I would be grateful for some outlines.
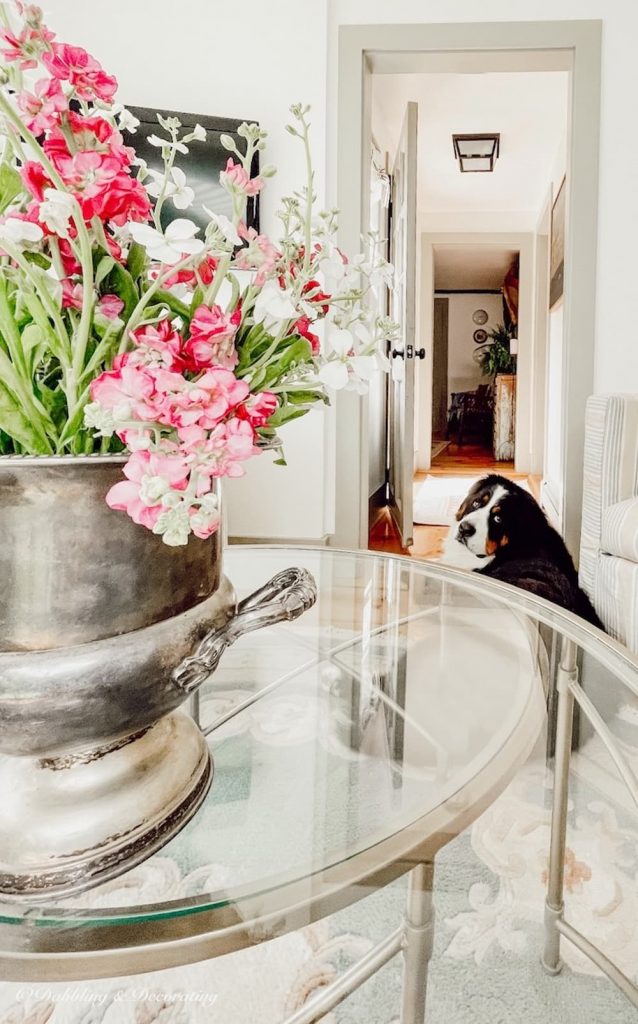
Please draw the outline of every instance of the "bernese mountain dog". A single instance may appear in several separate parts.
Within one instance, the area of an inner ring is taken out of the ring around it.
[[[570,555],[559,533],[550,526],[544,513],[532,495],[512,481],[498,474],[490,474],[477,481],[460,506],[446,543],[444,560],[511,584],[551,601],[600,628],[604,628],[587,596],[579,586],[577,573]]]

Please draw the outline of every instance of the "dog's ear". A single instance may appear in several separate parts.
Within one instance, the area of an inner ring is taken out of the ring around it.
[[[476,482],[470,490],[459,507],[456,514],[456,520],[459,521],[468,513],[474,500],[480,491],[484,483],[483,479]]]

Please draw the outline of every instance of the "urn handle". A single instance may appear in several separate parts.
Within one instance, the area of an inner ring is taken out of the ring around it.
[[[172,672],[172,681],[186,693],[192,693],[215,671],[226,648],[232,645],[241,635],[278,622],[294,620],[314,605],[317,595],[317,585],[311,573],[301,568],[289,568],[277,574],[262,587],[238,604],[234,616],[222,626],[213,630],[206,635],[192,655],[186,657]]]

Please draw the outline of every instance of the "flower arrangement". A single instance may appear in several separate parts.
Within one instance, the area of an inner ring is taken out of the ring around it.
[[[256,125],[242,124],[236,139],[222,136],[229,160],[219,180],[232,199],[232,218],[205,211],[209,221],[204,232],[183,215],[195,197],[178,162],[193,140],[206,137],[202,127],[186,133],[177,119],[157,117],[162,134],[149,139],[162,150],[164,174],[149,170],[124,141],[122,130],[135,131],[135,118],[115,100],[117,81],[84,49],[56,41],[36,6],[19,3],[0,6],[0,111],[5,144],[0,165],[0,454],[58,455],[126,452],[124,479],[110,490],[106,502],[175,546],[210,535],[220,526],[215,478],[242,476],[246,460],[270,447],[283,459],[277,429],[328,399],[332,388],[364,389],[376,368],[386,368],[384,352],[397,327],[368,307],[366,296],[379,280],[390,280],[391,268],[379,255],[377,239],[369,238],[367,252],[349,261],[336,245],[336,210],[316,214],[307,107],[294,105],[287,131],[301,142],[307,169],[306,187],[281,202],[281,236],[276,242],[246,226],[246,204],[276,171],[268,165],[251,177],[255,155],[265,150],[266,133]],[[166,203],[180,213],[164,230],[160,217]]]

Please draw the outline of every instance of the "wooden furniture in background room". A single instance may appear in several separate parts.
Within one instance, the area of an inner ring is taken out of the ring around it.
[[[494,415],[494,432],[493,436],[494,456],[496,461],[510,461],[514,459],[515,451],[516,383],[516,376],[511,374],[500,374],[496,377],[495,384]]]

